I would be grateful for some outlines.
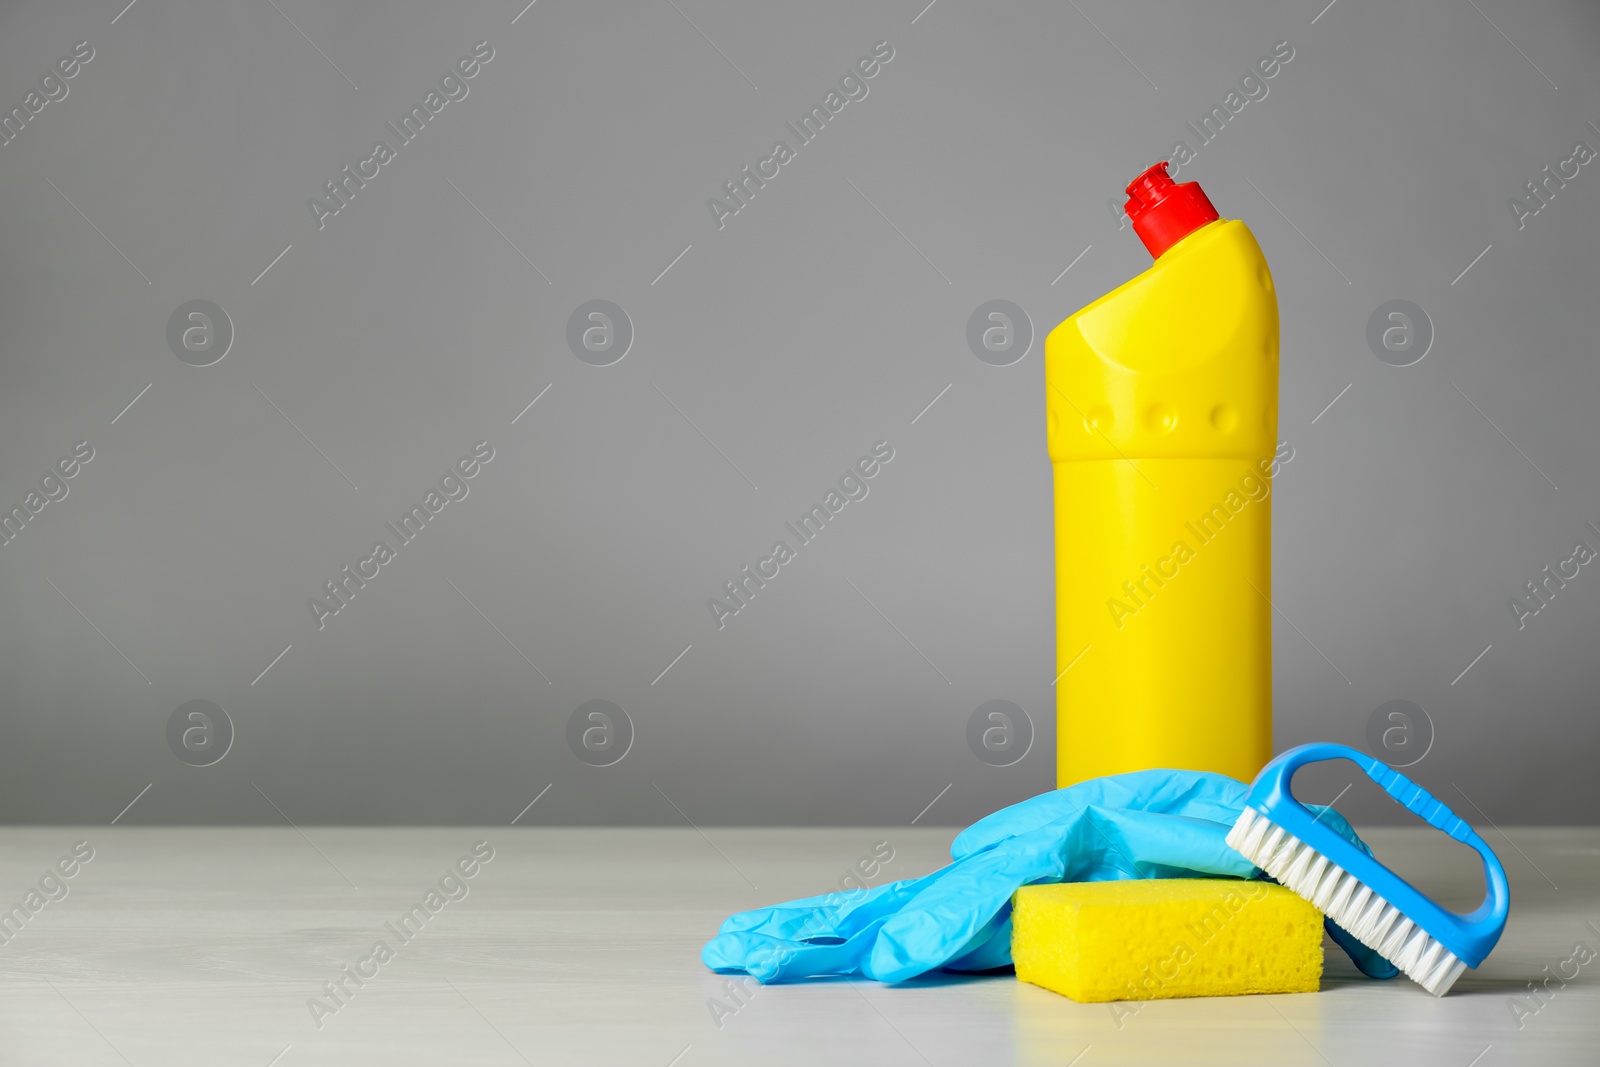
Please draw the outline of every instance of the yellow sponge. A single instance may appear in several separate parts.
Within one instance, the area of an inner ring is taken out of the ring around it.
[[[1317,909],[1287,888],[1263,882],[1217,879],[1155,879],[1027,886],[1014,894],[1012,953],[1018,978],[1082,1002],[1318,991],[1322,966],[1322,918]]]

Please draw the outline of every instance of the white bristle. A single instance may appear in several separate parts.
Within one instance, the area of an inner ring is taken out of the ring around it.
[[[1335,897],[1338,889],[1341,885],[1345,884],[1344,871],[1335,864],[1330,863],[1311,902],[1320,910],[1326,911]]]
[[[1252,808],[1246,807],[1229,833],[1226,843],[1288,888],[1310,902],[1358,940],[1387,959],[1435,996],[1445,995],[1467,965],[1368,886]]]
[[[1348,914],[1353,917],[1350,926],[1346,927],[1352,934],[1360,939],[1355,933],[1355,929],[1361,926],[1360,917],[1367,904],[1372,898],[1372,890],[1357,879],[1350,879],[1354,891],[1348,907]],[[1381,900],[1377,906],[1381,908]]]
[[[1287,835],[1283,828],[1267,822],[1268,833],[1260,848],[1259,854],[1265,856],[1272,856],[1277,854],[1280,844]]]
[[[1245,852],[1254,852],[1259,849],[1271,825],[1266,819],[1255,819],[1253,824],[1245,824],[1247,828],[1242,837],[1241,844],[1236,847]],[[1246,809],[1240,820],[1252,815],[1251,809]]]
[[[1329,899],[1324,903],[1318,905],[1325,914],[1345,911],[1349,906],[1357,886],[1356,880],[1344,876],[1344,872],[1339,869],[1339,878]]]
[[[1314,859],[1323,859],[1314,850],[1306,849],[1298,849],[1285,873],[1285,884],[1302,884],[1305,880],[1310,866]]]
[[[1394,954],[1393,961],[1404,961],[1404,969],[1408,971],[1421,971],[1420,963],[1423,953],[1429,950],[1429,943],[1432,939],[1424,931],[1413,927],[1411,934],[1406,939],[1402,947]]]
[[[1399,916],[1398,911],[1389,907],[1388,902],[1382,897],[1364,886],[1368,891],[1368,902],[1364,908],[1354,913],[1357,927],[1362,932],[1357,935],[1359,939],[1370,942],[1375,949],[1381,944],[1390,927]]]
[[[1440,958],[1440,954],[1444,951],[1443,945],[1434,940],[1421,955],[1415,964],[1415,969],[1420,973],[1431,973],[1435,968]]]
[[[1379,925],[1382,930],[1382,939],[1373,939],[1379,943],[1373,946],[1381,956],[1398,966],[1393,959],[1400,951],[1400,945],[1405,944],[1406,934],[1411,934],[1411,920],[1392,904],[1386,904]]]

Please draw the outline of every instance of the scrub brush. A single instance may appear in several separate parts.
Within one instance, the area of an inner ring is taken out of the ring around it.
[[[1366,946],[1382,955],[1435,996],[1444,996],[1466,967],[1477,967],[1497,943],[1503,931],[1509,907],[1509,892],[1504,869],[1494,853],[1471,827],[1421,787],[1379,761],[1344,745],[1320,743],[1300,746],[1281,754],[1257,775],[1241,815],[1227,837],[1227,844],[1313,905]],[[1291,794],[1291,777],[1302,765],[1337,758],[1350,759],[1397,801],[1431,825],[1477,850],[1484,865],[1487,896],[1483,904],[1466,916],[1446,910],[1311,813]]]

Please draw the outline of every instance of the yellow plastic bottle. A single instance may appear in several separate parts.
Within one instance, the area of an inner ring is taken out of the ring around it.
[[[1278,307],[1269,268],[1251,231],[1239,220],[1222,220],[1196,183],[1174,184],[1161,162],[1130,184],[1127,211],[1136,232],[1156,258],[1154,266],[1066,319],[1049,334],[1045,346],[1049,450],[1054,470],[1057,589],[1058,786],[1136,769],[1179,768],[1219,772],[1248,783],[1271,756],[1270,476],[1275,472],[1279,338]]]

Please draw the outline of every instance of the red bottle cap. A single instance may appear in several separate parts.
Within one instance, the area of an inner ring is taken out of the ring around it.
[[[1167,173],[1167,161],[1162,161],[1149,168],[1125,188],[1129,199],[1124,207],[1134,230],[1154,257],[1159,258],[1166,250],[1193,231],[1220,216],[1199,185],[1193,182],[1175,184]]]

